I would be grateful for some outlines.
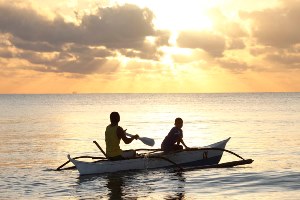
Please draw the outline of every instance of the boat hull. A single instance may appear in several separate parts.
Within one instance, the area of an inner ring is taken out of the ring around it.
[[[222,157],[223,151],[205,149],[205,150],[200,149],[195,149],[165,154],[163,153],[158,153],[152,154],[148,157],[146,156],[132,159],[124,160],[112,161],[106,160],[93,163],[75,160],[68,155],[69,160],[75,165],[81,175],[94,174],[116,172],[120,171],[133,170],[137,170],[150,169],[172,167],[176,166],[185,167],[189,167],[209,165],[218,164]],[[203,148],[217,148],[224,149],[226,145],[230,138],[210,145]]]

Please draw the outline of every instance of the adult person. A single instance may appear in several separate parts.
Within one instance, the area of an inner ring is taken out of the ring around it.
[[[188,148],[185,144],[183,140],[183,133],[182,129],[183,125],[183,121],[181,118],[177,118],[176,117],[174,126],[175,125],[164,139],[161,145],[161,149],[165,152],[167,152],[181,150],[183,149],[183,147],[180,143],[184,145],[185,148]]]
[[[131,143],[134,139],[138,139],[140,137],[137,135],[132,136],[134,137],[127,137],[125,133],[127,131],[122,128],[123,127],[117,126],[120,121],[120,116],[118,112],[113,112],[110,114],[110,118],[111,124],[106,127],[105,135],[106,149],[106,156],[107,154],[109,160],[121,160],[127,157],[121,149],[120,146],[120,142],[121,138],[123,140],[125,144],[127,144]]]

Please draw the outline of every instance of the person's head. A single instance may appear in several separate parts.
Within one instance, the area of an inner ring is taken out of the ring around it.
[[[180,118],[176,118],[175,121],[175,125],[174,123],[175,127],[176,127],[181,129],[183,125],[183,120]]]
[[[120,116],[118,112],[112,112],[110,115],[110,120],[112,124],[117,124],[120,120]]]

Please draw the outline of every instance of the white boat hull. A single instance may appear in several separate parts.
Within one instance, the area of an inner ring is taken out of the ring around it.
[[[207,165],[218,164],[223,154],[223,151],[213,150],[206,150],[196,149],[198,150],[176,152],[168,154],[157,153],[155,154],[151,154],[148,159],[147,156],[133,159],[113,161],[105,160],[95,163],[80,161],[73,159],[68,155],[68,159],[75,165],[81,175],[94,174],[114,172],[130,170],[136,170],[149,169],[170,167],[174,166],[173,162],[182,167],[189,166],[200,166]],[[202,148],[219,148],[224,149],[226,145],[230,138],[210,145]],[[164,157],[170,160],[170,161],[165,160],[157,157]]]

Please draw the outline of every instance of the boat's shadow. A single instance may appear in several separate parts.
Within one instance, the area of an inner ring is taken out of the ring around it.
[[[173,170],[175,169],[161,169],[157,170],[149,170],[131,171],[112,173],[100,174],[81,176],[78,179],[78,185],[95,185],[100,183],[102,190],[106,190],[105,194],[108,199],[125,199],[123,198],[136,199],[150,196],[154,197],[157,190],[157,186],[161,186],[164,187],[162,183],[168,183],[169,187],[176,188],[176,190],[171,192],[164,192],[164,199],[184,199],[185,193],[184,187],[186,179],[183,172],[178,172]]]

